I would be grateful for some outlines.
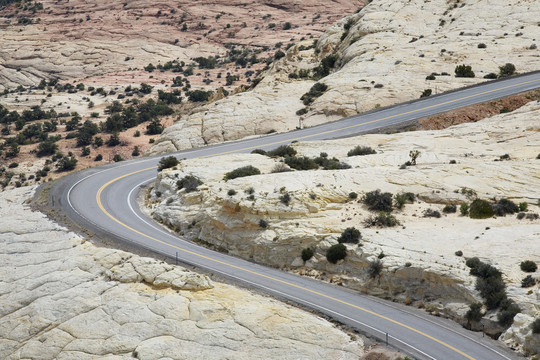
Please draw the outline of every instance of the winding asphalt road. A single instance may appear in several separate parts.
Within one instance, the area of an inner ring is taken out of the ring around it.
[[[346,289],[263,266],[197,246],[178,237],[159,226],[141,212],[136,201],[137,194],[141,188],[155,180],[157,163],[160,157],[152,157],[112,164],[85,170],[63,178],[54,185],[50,194],[55,203],[68,217],[90,231],[98,232],[155,252],[230,278],[278,297],[315,309],[420,359],[515,359],[519,357],[492,340],[465,330],[452,322],[430,316],[390,302],[357,293]],[[540,87],[540,71],[499,81],[490,82],[464,89],[398,105],[311,128],[212,146],[175,153],[180,158],[208,157],[237,152],[248,152],[255,148],[269,149],[296,140],[316,140],[343,137],[405,122],[457,108],[522,92]]]

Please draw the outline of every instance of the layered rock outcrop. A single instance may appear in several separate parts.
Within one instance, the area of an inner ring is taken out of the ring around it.
[[[540,16],[540,4],[535,0],[521,1],[490,0],[472,1],[374,0],[357,13],[344,18],[325,32],[312,48],[313,40],[306,40],[289,49],[284,57],[274,62],[257,86],[252,90],[217,101],[202,108],[200,112],[185,117],[166,130],[150,152],[154,154],[162,153],[274,131],[285,131],[305,126],[311,126],[376,108],[418,98],[426,88],[435,93],[478,83],[489,73],[499,73],[499,67],[509,63],[513,63],[519,73],[540,69],[540,58],[536,43],[540,41],[537,20]],[[301,77],[317,75],[314,70],[326,58],[326,69],[319,70],[318,77],[330,74],[317,81],[328,86],[323,94],[306,106],[300,99],[316,82]],[[460,64],[472,66],[476,78],[455,77],[454,70]],[[425,78],[432,73],[436,74],[432,81]],[[327,56],[335,56],[330,62]]]
[[[389,135],[368,135],[336,141],[297,143],[292,145],[302,155],[314,157],[323,152],[351,165],[351,170],[317,170],[271,173],[281,159],[255,154],[239,154],[213,158],[182,160],[178,168],[162,170],[147,201],[155,217],[190,239],[199,239],[234,255],[342,284],[351,288],[408,302],[418,300],[430,304],[431,310],[462,320],[470,302],[481,300],[475,289],[475,280],[465,265],[465,259],[476,256],[494,265],[503,272],[510,297],[518,302],[529,319],[539,316],[540,287],[522,288],[521,281],[526,275],[518,266],[522,260],[540,261],[538,246],[539,220],[519,220],[515,215],[479,220],[441,211],[446,204],[470,203],[473,198],[490,199],[508,198],[516,202],[526,202],[530,213],[539,213],[539,196],[534,185],[540,183],[540,166],[536,144],[540,143],[540,102],[532,102],[513,113],[503,114],[472,124],[463,124],[439,131],[412,132]],[[394,213],[401,225],[387,228],[367,227],[364,222],[373,214],[358,200],[351,200],[353,191],[360,196],[376,189],[393,193],[413,192],[418,200]],[[345,228],[354,226],[362,231],[361,246],[348,244],[346,259],[333,264],[326,260],[326,252]],[[530,327],[530,321],[523,322],[503,339],[524,352],[537,351],[537,335],[517,339],[519,332]],[[263,174],[223,181],[225,172],[247,165],[258,167]],[[204,183],[195,191],[187,193],[177,188],[177,181],[187,175],[197,175]],[[378,152],[374,155],[346,157],[347,152],[357,145],[370,146]],[[409,158],[409,150],[420,150],[418,165],[400,168]],[[385,268],[379,276],[371,277],[369,267],[380,258]],[[314,250],[314,256],[304,263],[300,253],[307,248]],[[427,209],[443,213],[442,218],[424,217]],[[285,193],[291,197],[288,205],[282,198]],[[502,328],[494,326],[493,333],[501,332]],[[495,325],[486,319],[486,327]],[[464,257],[455,255],[461,250]]]
[[[308,313],[247,291],[211,281],[208,277],[156,260],[113,249],[97,247],[50,221],[42,213],[32,212],[22,203],[33,195],[29,187],[0,192],[0,245],[0,359],[164,359],[263,359],[274,358],[293,359],[332,358],[357,359],[364,353],[362,339],[353,339],[329,323]]]

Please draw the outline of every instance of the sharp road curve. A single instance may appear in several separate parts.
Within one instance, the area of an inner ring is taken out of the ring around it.
[[[186,241],[165,230],[141,212],[136,201],[137,194],[141,188],[155,180],[158,157],[152,157],[112,164],[85,170],[60,179],[53,187],[50,194],[55,206],[60,209],[71,219],[85,228],[129,243],[181,261],[227,277],[262,290],[277,297],[290,300],[326,314],[361,331],[388,343],[419,359],[483,359],[487,360],[514,359],[518,357],[492,340],[466,330],[452,322],[430,316],[390,302],[364,295],[339,287],[269,268],[207,249]],[[295,140],[315,140],[344,137],[406,122],[468,105],[487,101],[540,87],[540,71],[499,81],[495,81],[395,106],[306,129],[217,145],[175,153],[180,158],[208,157],[237,152],[248,152],[255,148],[270,149]]]

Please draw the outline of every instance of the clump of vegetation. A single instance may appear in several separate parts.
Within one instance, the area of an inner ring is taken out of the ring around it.
[[[327,260],[332,263],[335,264],[340,260],[345,259],[346,255],[346,246],[342,244],[335,244],[328,248],[326,255]]]
[[[365,155],[376,154],[376,151],[370,147],[368,146],[357,146],[349,151],[348,150],[347,156],[351,157],[352,156],[361,156]]]
[[[456,213],[457,209],[457,206],[454,204],[448,204],[442,209],[443,213]]]
[[[176,185],[178,190],[184,189],[186,193],[190,193],[191,192],[196,191],[198,186],[203,184],[203,183],[198,177],[191,175],[187,175],[181,179],[177,181]]]
[[[498,77],[501,78],[508,77],[516,74],[516,70],[515,66],[511,63],[506,63],[506,64],[500,67],[499,68],[499,73]]]
[[[441,216],[440,212],[437,210],[433,210],[430,208],[429,208],[425,210],[423,214],[423,217],[431,217],[440,218]]]
[[[158,172],[168,168],[171,168],[178,165],[179,164],[179,160],[176,157],[172,156],[167,156],[169,157],[165,157],[161,158],[158,164]]]
[[[465,315],[465,317],[470,323],[470,321],[477,322],[481,320],[483,316],[482,309],[482,303],[471,303],[469,309]]]
[[[392,212],[392,199],[393,195],[388,192],[383,193],[379,190],[375,190],[367,193],[365,195],[362,199],[362,202],[368,206],[369,211],[375,211]]]
[[[288,206],[290,204],[291,198],[290,194],[287,192],[284,193],[284,194],[279,197],[280,202]]]
[[[267,221],[263,219],[260,219],[258,224],[260,228],[264,229],[268,228],[269,225]]]
[[[463,216],[467,216],[469,213],[469,205],[465,203],[462,203],[460,206],[460,214]]]
[[[338,239],[337,238],[338,243],[349,243],[358,244],[360,237],[361,239],[361,234],[359,230],[354,227],[347,227],[342,233]]]
[[[75,168],[78,161],[70,152],[71,155],[67,156],[63,156],[58,160],[56,164],[57,172],[69,171],[74,169]]]
[[[317,80],[327,76],[330,72],[330,70],[334,68],[337,60],[338,60],[338,56],[336,55],[329,55],[327,56],[321,60],[321,62],[318,66],[313,69],[313,78]]]
[[[507,214],[513,214],[518,212],[519,208],[515,203],[510,200],[503,198],[502,198],[495,204],[492,207],[494,214],[498,216],[504,216]]]
[[[226,173],[224,177],[224,180],[229,180],[241,177],[251,176],[254,175],[258,175],[261,173],[259,169],[250,165],[242,167],[241,167]]]
[[[526,277],[522,279],[521,286],[521,287],[525,288],[533,286],[536,284],[536,280],[530,275],[527,275]]]
[[[294,148],[289,145],[282,145],[277,148],[273,150],[264,153],[265,154],[272,157],[281,157],[294,156],[298,153],[297,152]],[[264,150],[260,150],[262,151],[264,152]],[[252,151],[255,152],[256,150]]]
[[[356,192],[350,192],[348,196],[348,198],[352,200],[357,199],[358,195]]]
[[[380,276],[381,273],[383,268],[383,264],[381,260],[377,259],[369,263],[369,265],[367,271],[370,278],[374,279],[379,276]]]
[[[394,195],[394,204],[397,209],[402,209],[405,204],[408,203],[413,203],[415,199],[415,194],[411,192],[407,192],[403,193],[399,193]]]
[[[309,260],[313,257],[314,253],[314,251],[310,248],[305,248],[307,249],[303,249],[301,253],[302,260],[305,262]]]
[[[293,156],[289,156],[285,157],[285,163],[291,168],[298,170],[307,170],[318,169],[319,165],[312,159],[304,156],[299,157]]]
[[[533,334],[540,334],[540,318],[536,318],[531,324],[531,326]]]
[[[433,89],[427,88],[429,89],[424,89],[420,96],[420,98],[423,98],[431,96],[433,91],[431,90]],[[434,76],[433,79],[434,81]]]
[[[531,273],[536,271],[537,269],[537,265],[534,261],[528,260],[524,260],[526,261],[522,261],[520,265],[520,269],[525,272],[529,272]]]
[[[308,105],[312,103],[315,99],[321,96],[327,89],[328,88],[326,84],[322,83],[315,83],[308,92],[301,96],[300,100],[302,100],[304,104],[304,105]]]
[[[368,218],[364,220],[364,225],[367,227],[372,227],[376,226],[383,227],[392,227],[398,225],[399,225],[399,221],[391,214],[387,212],[381,211],[376,215],[372,215],[368,217]]]
[[[455,255],[459,257],[463,256],[463,252],[460,250],[459,250],[455,252]]]
[[[230,196],[233,196],[237,194],[236,190],[232,189],[228,190],[227,194]]]
[[[476,199],[470,204],[469,209],[469,214],[470,218],[477,219],[484,219],[492,217],[494,214],[493,210],[490,204],[486,200]]]
[[[462,77],[473,78],[475,77],[475,73],[472,71],[472,67],[467,65],[463,65],[465,64],[456,66],[455,71],[455,76],[458,77]]]

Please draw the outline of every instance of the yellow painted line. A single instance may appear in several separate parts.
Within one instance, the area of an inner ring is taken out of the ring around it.
[[[458,353],[468,359],[474,360],[474,358],[460,350],[434,337],[414,328],[385,316],[353,304],[313,290],[279,279],[240,267],[215,259],[181,248],[145,234],[125,224],[110,214],[104,207],[101,201],[101,195],[104,190],[113,183],[123,178],[142,172],[156,168],[157,167],[150,167],[123,175],[107,182],[99,189],[96,195],[96,200],[99,207],[104,214],[120,225],[138,234],[151,240],[189,254],[242,271],[299,289],[340,303],[357,309],[400,326],[414,332],[440,344]],[[344,128],[336,129],[310,135],[303,136],[283,141],[277,141],[273,143],[265,144],[265,146],[278,144],[295,140],[300,140],[312,137],[331,133],[360,126],[378,122],[399,116],[413,113],[431,108],[437,107],[462,100],[517,86],[529,83],[540,81],[540,79],[538,79],[483,92],[452,100],[446,102],[399,114],[393,115],[387,117],[349,126]],[[255,146],[235,150],[227,151],[212,155],[202,156],[201,158],[226,154],[255,148]]]
[[[133,228],[125,224],[110,214],[103,206],[101,200],[101,195],[105,188],[106,188],[113,183],[123,178],[142,172],[153,169],[156,167],[151,167],[126,174],[109,181],[100,188],[96,195],[96,200],[101,211],[120,225],[142,236],[159,243],[189,254],[242,271],[261,277],[280,283],[323,297],[352,307],[370,314],[393,323],[419,334],[444,346],[471,360],[475,359],[460,350],[419,330],[413,328],[407,325],[372,311],[350,303],[333,297],[286,281],[282,280],[234,265],[196,253],[168,243],[148,235]]]

